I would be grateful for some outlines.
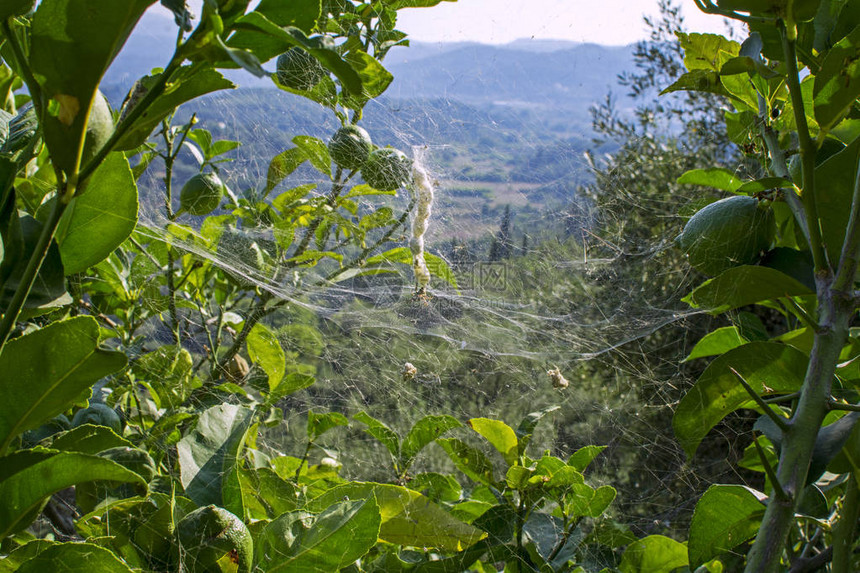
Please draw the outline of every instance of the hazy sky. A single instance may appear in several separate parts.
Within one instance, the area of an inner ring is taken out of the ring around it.
[[[413,40],[426,42],[471,41],[486,43],[507,43],[517,39],[559,39],[617,45],[628,44],[645,38],[647,33],[642,20],[642,14],[658,14],[658,0],[459,0],[455,2],[445,1],[433,8],[401,9],[397,27],[410,35]],[[693,0],[678,0],[691,31],[724,33],[725,29],[721,18],[705,15],[696,8]],[[202,0],[191,0],[191,4],[197,14]]]
[[[658,15],[658,0],[459,0],[455,2],[444,2],[431,8],[401,10],[397,26],[417,41],[477,41],[485,43],[505,43],[521,38],[558,39],[619,45],[631,43],[645,38],[647,33],[642,18],[643,14]],[[725,33],[722,19],[701,13],[692,0],[679,0],[690,31]]]

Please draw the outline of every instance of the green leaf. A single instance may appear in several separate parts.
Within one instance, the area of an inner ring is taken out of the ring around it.
[[[860,60],[857,56],[860,49],[860,28],[855,28],[849,35],[839,41],[826,53],[819,72],[815,77],[813,94],[815,115],[821,129],[827,131],[836,125],[854,104],[860,93]]]
[[[566,464],[576,469],[579,473],[584,472],[591,463],[607,446],[601,446],[589,445],[581,448],[571,455]]]
[[[730,192],[735,192],[743,183],[734,172],[721,168],[709,168],[707,169],[698,169],[687,171],[677,179],[677,184],[685,184],[705,186],[714,188]]]
[[[263,0],[256,6],[255,11],[261,13],[270,21],[281,27],[294,26],[307,33],[311,33],[321,14],[321,0],[295,0],[285,3],[280,0]]]
[[[46,498],[59,491],[76,484],[103,480],[136,483],[145,487],[146,482],[137,474],[112,461],[102,457],[74,452],[60,452],[37,448],[32,450],[21,450],[3,458],[3,465],[0,469],[0,540],[28,526]]]
[[[524,489],[529,485],[528,481],[534,473],[532,469],[519,465],[511,465],[508,469],[505,476],[505,481],[508,487],[512,489]]]
[[[794,392],[802,386],[809,358],[796,348],[772,342],[752,342],[729,351],[715,359],[702,374],[696,383],[680,401],[673,417],[673,426],[675,434],[688,456],[692,457],[704,436],[727,415],[748,403],[751,399],[730,368],[735,369],[755,391],[761,394],[777,394]]]
[[[738,485],[712,485],[705,493],[696,505],[689,531],[688,551],[690,566],[694,568],[733,549],[742,543],[754,537],[758,530],[765,509],[763,502],[766,496],[750,488]]]
[[[315,377],[305,374],[295,373],[291,373],[281,380],[277,387],[266,396],[265,406],[272,406],[281,399],[289,395],[312,385],[315,381]]]
[[[455,502],[460,500],[462,493],[462,488],[453,475],[442,474],[433,472],[426,472],[415,475],[408,485],[409,489],[419,492],[431,499],[435,501]]]
[[[843,450],[860,418],[860,412],[851,412],[834,422],[821,428],[815,442],[815,446],[807,476],[806,484],[810,485],[819,479],[829,465]]]
[[[493,468],[492,464],[486,456],[479,450],[456,438],[447,438],[436,440],[461,472],[474,481],[488,486],[493,485],[494,481],[493,476]]]
[[[275,333],[265,325],[257,322],[251,330],[246,341],[249,356],[253,362],[259,365],[268,376],[269,392],[275,391],[285,375],[286,369],[286,355]]]
[[[619,569],[623,573],[671,573],[675,570],[688,565],[687,549],[684,544],[664,536],[658,535],[650,535],[629,545],[623,554]]]
[[[689,354],[682,362],[687,362],[699,358],[719,355],[747,343],[749,341],[742,336],[739,330],[736,326],[731,326],[720,328],[707,334],[701,339],[696,344]]]
[[[91,573],[95,571],[102,573],[132,573],[132,569],[116,556],[113,552],[98,545],[87,543],[58,543],[45,549],[35,557],[25,562],[17,571],[21,573],[42,573],[48,571],[61,571],[65,573]]]
[[[275,156],[270,162],[267,175],[267,183],[265,193],[267,195],[273,190],[275,186],[292,173],[301,164],[309,158],[304,148],[296,147],[287,150]]]
[[[340,502],[330,506],[315,518],[310,526],[305,524],[311,519],[304,511],[285,514],[266,526],[262,534],[263,549],[261,554],[270,558],[262,563],[263,570],[267,572],[326,573],[338,571],[366,554],[377,542],[381,522],[380,511],[373,497],[360,500]]]
[[[331,159],[326,143],[319,139],[309,136],[300,135],[293,138],[292,141],[298,148],[302,150],[313,166],[323,173],[331,177]]]
[[[692,307],[705,309],[712,314],[719,314],[729,310],[764,301],[793,296],[803,296],[815,294],[808,287],[796,280],[774,269],[758,266],[744,265],[728,269],[716,277],[707,281],[695,289],[682,300]]]
[[[153,400],[158,408],[175,408],[181,405],[190,395],[194,385],[193,368],[193,358],[187,350],[175,345],[164,345],[152,352],[140,356],[131,368],[137,382],[144,385],[150,390]]]
[[[147,109],[132,125],[119,140],[116,149],[122,151],[135,149],[146,141],[153,130],[169,114],[182,104],[206,94],[225,89],[234,89],[236,86],[217,71],[205,64],[194,64],[180,67],[171,77],[169,82],[163,93],[154,100]],[[151,75],[140,79],[130,94],[121,111],[121,116],[130,112],[133,107],[158,80],[159,75]]]
[[[308,414],[307,429],[307,434],[310,440],[315,440],[324,433],[338,426],[348,426],[348,420],[344,415],[337,412],[330,412],[318,414],[310,410]]]
[[[398,460],[400,457],[400,439],[396,432],[380,421],[370,416],[367,412],[361,411],[353,416],[354,419],[368,426],[364,431],[375,438],[386,447],[393,459]]]
[[[25,15],[33,9],[35,5],[35,0],[7,0],[0,9],[0,20],[5,21],[11,17]]]
[[[14,549],[0,561],[0,573],[14,573],[25,562],[31,559],[48,548],[58,543],[54,541],[45,539],[36,539]]]
[[[84,190],[69,205],[60,221],[56,237],[59,244],[65,274],[69,275],[81,272],[103,260],[129,237],[137,224],[138,216],[138,190],[127,159],[123,153],[111,153],[93,174]]]
[[[94,455],[111,448],[120,447],[134,447],[132,443],[116,434],[112,429],[106,426],[99,426],[91,424],[84,424],[70,430],[57,434],[50,443],[50,448],[54,450],[70,451]]]
[[[596,518],[603,514],[617,495],[617,491],[612,486],[604,485],[597,488],[590,503],[587,515]]]
[[[347,106],[354,109],[361,109],[368,101],[381,95],[389,86],[393,80],[392,74],[385,69],[379,61],[365,52],[353,50],[347,53],[344,58],[358,74],[361,79],[362,89],[360,93],[348,93]]]
[[[419,452],[427,445],[454,428],[462,427],[461,423],[453,417],[446,415],[430,415],[423,418],[416,422],[402,442],[401,451],[403,469],[408,468]]]
[[[790,180],[780,177],[768,177],[747,182],[740,186],[736,191],[738,193],[752,195],[769,191],[776,189],[793,189],[794,185]]]
[[[707,70],[718,72],[727,61],[739,55],[741,44],[716,34],[687,33],[675,32],[684,53],[684,64],[688,71]]]
[[[94,318],[83,316],[62,321],[55,322],[46,327],[8,342],[0,356],[0,375],[5,394],[16,398],[0,401],[0,453],[5,452],[15,436],[26,430],[34,428],[69,408],[96,381],[126,366],[126,357],[121,353],[98,349],[99,335],[98,325]]]
[[[30,61],[34,75],[39,79],[44,95],[59,104],[57,114],[46,113],[41,119],[44,136],[55,165],[67,173],[72,170],[81,152],[88,113],[101,79],[143,13],[154,0],[130,0],[119,2],[112,0],[43,0],[33,16]]]
[[[249,470],[240,470],[240,478],[242,486],[242,492],[247,514],[253,519],[270,519],[296,509],[299,492],[294,484],[281,478],[275,471],[269,468],[258,468]]]
[[[818,183],[820,192],[816,193],[816,206],[818,210],[823,242],[827,251],[829,260],[835,265],[839,260],[850,215],[858,163],[860,159],[860,140],[857,140],[815,167],[815,179]]]
[[[309,509],[315,512],[345,498],[352,500],[375,497],[381,517],[381,525],[378,538],[389,543],[407,546],[433,548],[449,551],[461,551],[484,538],[486,533],[453,517],[446,511],[419,493],[397,485],[356,482],[336,487],[309,502]]]
[[[538,423],[547,415],[560,409],[559,405],[553,405],[538,411],[532,412],[526,415],[521,421],[516,430],[516,435],[519,441],[519,454],[523,455],[532,437],[534,431]]]
[[[519,443],[516,435],[513,429],[506,424],[498,420],[483,418],[473,418],[468,421],[467,425],[490,442],[496,450],[500,452],[508,465],[511,466],[516,464],[518,459],[519,453],[518,449]]]
[[[33,254],[44,225],[30,215],[13,213],[2,237],[5,251],[3,260],[0,264],[0,278],[3,282],[0,292],[0,308],[7,308],[13,297],[20,283],[29,260]],[[46,256],[26,299],[24,308],[29,310],[31,316],[35,316],[49,309],[69,304],[73,301],[66,290],[65,277],[61,256],[56,240],[52,240]],[[10,193],[11,204],[14,208],[14,196]]]
[[[426,252],[424,254],[425,262],[431,275],[438,277],[448,283],[456,289],[458,286],[454,272],[450,268],[447,262],[442,258]]]
[[[718,72],[705,69],[696,69],[681,76],[672,84],[660,92],[660,96],[666,94],[678,91],[693,91],[711,93],[731,98],[736,100],[737,98],[728,92],[722,83],[721,78]]]
[[[209,408],[200,415],[196,427],[178,442],[177,451],[180,469],[180,480],[187,496],[199,506],[213,504],[224,508],[237,515],[244,515],[239,478],[239,456],[247,433],[253,420],[253,410],[226,403]]]

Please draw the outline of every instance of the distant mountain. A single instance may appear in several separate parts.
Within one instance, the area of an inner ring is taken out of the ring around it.
[[[551,111],[557,115],[560,109],[576,124],[587,118],[588,107],[602,98],[615,83],[617,74],[631,68],[631,47],[611,47],[563,41],[524,39],[505,45],[485,45],[474,43],[414,43],[408,48],[394,48],[385,63],[396,79],[385,95],[390,99],[451,99],[477,106],[500,106]],[[113,101],[123,96],[137,77],[149,73],[152,68],[165,65],[171,56],[176,38],[176,26],[170,17],[150,10],[145,16],[107,74],[104,88]],[[268,78],[258,79],[241,70],[229,70],[225,74],[242,87],[273,87]]]
[[[407,49],[404,59],[388,66],[396,78],[386,95],[393,98],[444,97],[480,105],[490,104],[532,108],[539,107],[585,112],[592,103],[601,99],[614,84],[619,73],[630,69],[632,62],[632,47],[613,47],[565,42],[549,42],[534,44],[530,41],[522,40],[505,46],[467,45],[429,55],[419,44],[412,59]]]

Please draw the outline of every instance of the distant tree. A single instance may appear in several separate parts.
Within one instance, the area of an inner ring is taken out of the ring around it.
[[[512,237],[512,230],[511,226],[512,216],[510,205],[506,205],[501,221],[499,230],[491,244],[488,259],[492,262],[504,260],[508,258],[512,255],[513,248]]]
[[[609,154],[586,153],[595,181],[580,187],[577,193],[590,199],[596,220],[579,231],[571,224],[582,218],[582,205],[573,203],[567,210],[574,238],[584,238],[590,258],[613,261],[591,270],[590,293],[598,316],[634,317],[643,307],[685,309],[680,300],[698,279],[672,244],[691,212],[720,196],[703,188],[675,183],[679,176],[689,170],[720,165],[743,172],[748,166],[741,151],[727,138],[724,117],[725,101],[718,95],[683,92],[657,97],[661,90],[672,84],[683,71],[683,54],[677,33],[686,29],[677,1],[660,0],[658,18],[644,18],[651,36],[635,46],[633,58],[635,69],[618,77],[635,109],[628,113],[612,94],[591,109],[596,146],[611,145],[617,149]],[[672,323],[601,356],[599,369],[638,394],[639,404],[647,404],[648,415],[636,414],[626,427],[631,436],[651,435],[652,443],[638,469],[626,475],[627,511],[660,517],[681,528],[698,494],[710,482],[738,480],[729,460],[743,452],[735,441],[742,427],[725,427],[721,443],[715,440],[703,447],[712,449],[711,459],[727,460],[707,467],[687,466],[670,427],[671,405],[680,398],[680,388],[696,377],[702,365],[694,362],[678,366],[693,344],[713,326],[712,318],[702,315]],[[642,443],[622,437],[615,444],[619,451],[640,451]],[[646,485],[657,474],[668,476],[658,492]]]

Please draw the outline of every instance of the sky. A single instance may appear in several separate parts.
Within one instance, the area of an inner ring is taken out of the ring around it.
[[[645,38],[648,34],[642,19],[643,14],[659,15],[658,0],[459,0],[455,2],[444,2],[432,8],[406,9],[399,11],[398,28],[407,33],[412,40],[429,42],[474,41],[484,43],[501,44],[520,39],[557,39],[613,45],[629,44]],[[689,31],[726,33],[722,18],[707,15],[699,11],[692,0],[679,0]]]
[[[402,9],[399,13],[397,28],[407,33],[412,41],[443,42],[467,41],[494,44],[504,44],[520,39],[548,39],[595,43],[609,45],[624,45],[646,38],[647,32],[642,19],[643,14],[658,15],[658,0],[459,0],[455,2],[445,1],[431,8]],[[725,33],[723,19],[701,13],[692,0],[675,0],[680,3],[689,31]],[[201,0],[191,0],[190,4],[198,15]]]

